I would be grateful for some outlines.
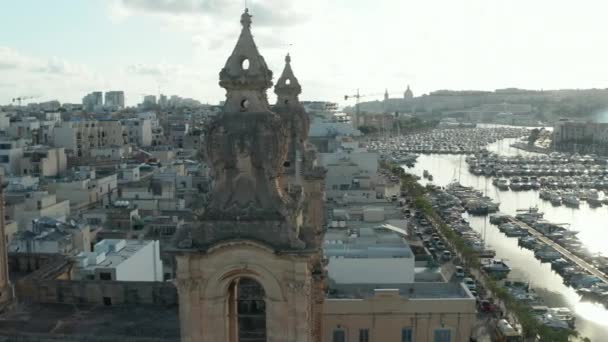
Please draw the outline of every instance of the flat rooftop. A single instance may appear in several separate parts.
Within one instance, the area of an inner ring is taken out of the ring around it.
[[[106,254],[106,259],[93,267],[115,267],[123,261],[129,258],[153,241],[148,240],[132,240],[110,239],[105,240],[111,245],[115,246],[122,241],[126,241],[124,247],[118,250],[111,251]]]
[[[413,254],[403,235],[392,229],[387,228],[380,224],[376,224],[373,226],[354,228],[329,228],[325,235],[323,247],[325,255],[329,257],[364,258],[402,258],[413,257]]]
[[[179,342],[179,323],[177,306],[170,307],[149,305],[103,306],[88,306],[68,304],[31,304],[19,303],[15,309],[0,315],[0,341],[42,341],[53,338],[57,340],[109,342],[114,341],[128,341],[131,337],[135,341],[156,341]]]
[[[329,288],[329,292],[326,297],[329,299],[364,299],[374,297],[378,290],[398,290],[399,294],[402,298],[419,299],[474,299],[470,292],[460,283],[417,282],[406,284],[340,284],[330,283]]]
[[[125,260],[128,259],[144,247],[153,242],[152,240],[120,239],[104,239],[96,244],[93,252],[87,253],[81,253],[76,257],[80,259],[86,259],[86,264],[78,267],[91,271],[99,267],[108,268],[112,268],[116,267]],[[101,255],[105,252],[105,257],[103,260],[96,262],[95,258]]]

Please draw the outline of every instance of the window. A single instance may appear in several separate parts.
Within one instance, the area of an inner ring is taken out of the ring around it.
[[[401,342],[413,342],[413,338],[412,329],[410,328],[404,328],[402,329],[401,338]]]
[[[230,331],[236,332],[235,341],[262,342],[266,341],[266,322],[265,293],[263,288],[257,281],[247,278],[240,278],[233,281],[230,286],[228,295],[229,305]]]
[[[450,342],[451,340],[451,331],[448,329],[436,329],[434,332],[434,342]]]
[[[346,339],[345,330],[341,328],[340,328],[333,330],[333,337],[332,342],[346,342]]]
[[[9,156],[7,155],[1,155],[0,158],[0,163],[8,163],[9,161]]]
[[[107,272],[100,272],[99,275],[99,279],[102,280],[112,280],[112,278],[111,273]]]
[[[360,329],[359,332],[359,342],[369,342],[369,329]]]

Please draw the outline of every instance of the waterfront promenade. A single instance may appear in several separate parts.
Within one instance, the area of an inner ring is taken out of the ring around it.
[[[560,245],[546,237],[535,229],[531,227],[527,224],[516,219],[512,217],[508,217],[511,223],[518,225],[526,229],[533,236],[544,243],[561,253],[563,257],[568,259],[587,271],[591,274],[601,279],[603,282],[608,283],[608,277],[604,273],[600,271],[592,265],[572,253]]]

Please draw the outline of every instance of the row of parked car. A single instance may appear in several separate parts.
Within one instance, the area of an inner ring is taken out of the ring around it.
[[[432,256],[438,261],[442,261],[447,262],[452,260],[454,256],[452,252],[447,248],[445,243],[427,219],[420,212],[404,207],[403,211],[405,214],[406,218],[410,218],[413,225],[413,232],[422,242]],[[478,304],[480,312],[486,312],[490,311],[489,300],[480,298],[478,293],[479,288],[475,279],[468,275],[462,266],[456,265],[454,271],[455,280],[461,282],[467,287],[474,297],[478,298]]]

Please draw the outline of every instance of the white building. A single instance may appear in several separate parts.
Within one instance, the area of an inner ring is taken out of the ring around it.
[[[121,109],[125,108],[125,100],[124,91],[109,91],[105,93],[105,107],[112,109]]]
[[[101,92],[94,92],[87,94],[82,100],[82,104],[85,111],[89,111],[90,112],[103,107],[103,93]]]
[[[136,144],[141,147],[150,146],[152,143],[152,124],[150,120],[146,119],[138,119],[128,119],[123,121],[123,126],[129,143]]]
[[[404,238],[405,231],[399,233],[400,228],[393,228],[395,231],[380,226],[376,227],[364,227],[345,229],[329,229],[326,234],[323,248],[325,256],[329,258],[327,269],[330,278],[338,284],[360,284],[371,283],[394,284],[413,283],[415,279],[415,256]]]
[[[105,239],[96,244],[93,251],[89,253],[81,253],[75,257],[76,264],[73,273],[74,279],[93,280],[134,281],[163,281],[163,276],[162,263],[160,255],[159,241],[141,240]]]

